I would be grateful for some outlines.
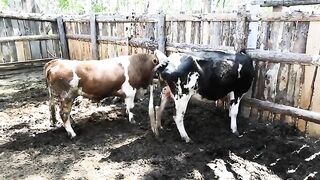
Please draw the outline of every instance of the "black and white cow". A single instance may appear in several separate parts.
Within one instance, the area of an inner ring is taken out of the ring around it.
[[[159,60],[167,61],[167,65],[158,69],[160,78],[167,86],[163,88],[161,100],[161,105],[156,107],[156,116],[155,121],[151,119],[151,126],[154,133],[158,135],[158,130],[161,126],[161,115],[164,108],[169,99],[173,99],[175,104],[176,114],[174,120],[181,136],[186,142],[191,141],[185,130],[183,120],[188,102],[192,96],[205,100],[215,101],[229,94],[230,102],[229,116],[231,117],[231,129],[234,134],[238,135],[236,120],[238,112],[240,100],[249,89],[252,83],[254,75],[253,60],[248,56],[244,50],[236,53],[232,53],[221,51],[208,51],[188,53],[176,53],[172,54],[168,57],[161,52],[156,50],[155,53]]]

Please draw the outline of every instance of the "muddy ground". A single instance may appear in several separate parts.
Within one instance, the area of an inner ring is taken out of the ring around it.
[[[6,79],[0,79],[0,179],[300,179],[320,179],[320,140],[304,137],[295,128],[282,124],[268,124],[252,119],[251,120],[239,118],[238,127],[243,136],[239,138],[234,136],[229,130],[229,121],[227,112],[213,107],[207,104],[190,103],[185,118],[185,128],[194,142],[188,144],[181,140],[172,118],[174,110],[172,103],[164,114],[164,128],[161,133],[161,139],[155,139],[150,130],[147,112],[147,96],[137,101],[134,111],[136,118],[137,124],[129,124],[123,103],[111,104],[111,100],[106,100],[103,106],[83,100],[73,108],[72,115],[74,122],[73,126],[78,135],[76,139],[70,140],[63,127],[57,128],[50,127],[48,105],[48,95],[40,73],[31,73],[27,75],[16,75]]]

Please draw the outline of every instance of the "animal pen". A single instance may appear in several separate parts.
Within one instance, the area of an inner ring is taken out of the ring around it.
[[[0,12],[0,177],[4,179],[84,179],[220,179],[319,179],[320,149],[320,86],[319,55],[320,43],[320,15],[301,12],[285,13],[275,6],[272,13],[262,14],[252,14],[244,7],[240,7],[238,11],[233,13],[217,13],[188,15],[146,14],[109,15],[100,13],[87,15],[50,15],[31,13],[19,13]],[[238,123],[241,137],[236,137],[229,131],[230,123],[227,111],[228,103],[224,100],[219,100],[216,105],[190,102],[185,117],[185,126],[193,142],[188,144],[181,140],[172,120],[173,108],[169,105],[163,116],[164,121],[159,140],[155,138],[151,131],[147,112],[148,98],[137,98],[133,111],[137,119],[137,125],[128,123],[123,103],[114,103],[107,98],[103,107],[83,100],[75,102],[72,117],[78,137],[70,141],[63,128],[50,127],[49,118],[48,95],[42,73],[43,65],[52,59],[59,58],[84,60],[109,58],[124,55],[140,53],[151,53],[156,48],[168,54],[176,52],[227,50],[237,50],[246,48],[249,55],[253,58],[255,66],[255,77],[252,87],[243,99]],[[280,4],[260,4],[267,7]]]
[[[42,68],[43,64],[53,58],[59,57],[70,59],[86,60],[91,59],[102,59],[124,55],[146,52],[148,53],[157,48],[169,54],[175,52],[185,52],[197,50],[213,50],[220,49],[224,50],[248,48],[247,52],[255,60],[256,76],[251,90],[244,99],[241,108],[241,116],[267,121],[284,121],[296,126],[303,132],[316,136],[320,135],[320,104],[320,73],[318,69],[320,62],[318,42],[320,37],[317,31],[320,26],[320,16],[301,12],[285,13],[279,12],[263,15],[251,15],[242,6],[237,13],[194,15],[177,15],[173,16],[163,14],[147,15],[112,15],[98,14],[71,16],[63,16],[36,14],[19,14],[1,13],[0,29],[2,29],[0,36],[1,51],[0,56],[0,66],[1,76],[13,73],[31,71],[35,68]],[[219,101],[218,106],[227,107],[224,101]]]

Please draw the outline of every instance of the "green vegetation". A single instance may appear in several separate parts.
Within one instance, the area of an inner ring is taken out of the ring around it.
[[[5,9],[3,8],[8,7],[8,0],[1,0],[0,3],[0,9]]]
[[[94,12],[105,12],[106,10],[106,9],[102,4],[98,3],[94,3],[92,6],[93,13]]]

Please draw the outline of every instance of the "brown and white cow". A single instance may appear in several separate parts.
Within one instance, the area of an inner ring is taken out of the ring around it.
[[[155,69],[159,66],[159,62],[155,55],[151,54],[135,54],[137,55],[125,56],[102,60],[91,60],[85,61],[56,59],[49,62],[44,66],[44,73],[49,93],[50,100],[49,105],[51,115],[50,119],[53,126],[57,123],[55,112],[56,111],[55,107],[56,99],[59,103],[60,109],[60,115],[67,133],[73,138],[77,135],[71,127],[70,118],[70,114],[73,103],[76,97],[80,95],[94,101],[99,101],[109,96],[117,96],[125,99],[126,109],[129,116],[129,122],[134,123],[133,116],[131,110],[134,106],[134,99],[137,89],[142,88],[152,87],[151,82]],[[149,109],[149,113],[153,114],[153,108]]]

